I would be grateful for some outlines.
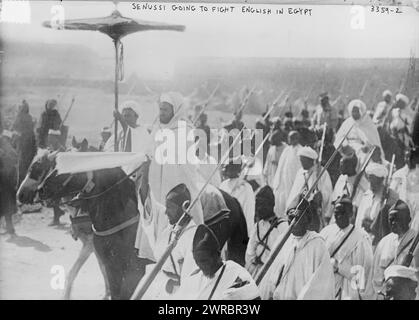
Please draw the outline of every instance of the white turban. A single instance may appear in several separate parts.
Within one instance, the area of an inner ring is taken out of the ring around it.
[[[140,108],[139,104],[135,101],[134,100],[131,100],[123,102],[120,106],[121,111],[125,109],[132,109],[137,115],[139,118],[141,111],[140,113]]]
[[[307,147],[303,147],[298,151],[297,155],[299,156],[302,156],[315,160],[319,157],[318,156],[317,152],[310,147],[306,146]]]
[[[169,93],[165,93],[161,94],[160,98],[160,102],[166,102],[172,105],[174,114],[176,114],[183,105],[184,103],[184,99],[180,93],[176,92],[167,92]]]
[[[384,99],[386,96],[392,96],[392,92],[389,90],[385,90],[382,95]]]
[[[386,282],[389,278],[396,277],[404,278],[409,279],[415,282],[419,282],[416,276],[416,269],[409,267],[408,267],[401,265],[390,265],[384,272],[384,277]]]
[[[374,176],[383,178],[387,177],[388,173],[388,172],[387,168],[383,165],[378,163],[372,162],[367,166],[367,167],[365,170],[366,174],[370,175],[374,175]]]
[[[352,115],[352,110],[354,107],[358,107],[362,117],[364,116],[367,110],[365,103],[361,100],[357,99],[354,99],[349,103],[348,108],[349,114]]]
[[[400,101],[403,101],[407,106],[409,103],[409,98],[405,95],[400,93],[396,95],[396,101],[402,100]]]

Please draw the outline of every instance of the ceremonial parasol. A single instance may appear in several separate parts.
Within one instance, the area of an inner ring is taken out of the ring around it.
[[[118,80],[122,80],[121,76],[123,75],[122,65],[123,47],[121,42],[121,38],[129,34],[140,31],[156,30],[175,31],[184,31],[185,27],[181,25],[176,25],[147,21],[137,20],[122,16],[119,11],[115,10],[110,16],[98,18],[75,19],[67,20],[58,26],[58,29],[77,30],[98,31],[108,35],[113,40],[115,48],[115,82],[114,86],[115,102],[115,111],[118,111]],[[117,121],[115,121],[114,142],[115,151],[118,151],[118,143],[117,138],[118,134],[117,125]],[[49,21],[43,23],[43,27],[53,28],[57,28],[57,26]]]

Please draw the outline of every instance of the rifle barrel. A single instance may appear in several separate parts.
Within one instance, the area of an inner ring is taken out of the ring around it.
[[[360,171],[356,177],[354,183],[352,192],[351,196],[351,200],[353,200],[355,196],[358,186],[363,175],[369,162],[371,159],[374,152],[377,147],[375,145],[372,150],[371,150],[362,166]]]

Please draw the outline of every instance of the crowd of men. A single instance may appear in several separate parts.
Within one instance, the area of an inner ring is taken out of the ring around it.
[[[198,142],[206,145],[206,152],[198,154],[199,164],[161,164],[156,161],[154,134],[162,128],[174,131],[201,129],[208,134],[207,114],[200,109],[196,121],[190,121],[184,109],[184,99],[181,94],[173,92],[162,94],[159,99],[159,119],[152,128],[141,123],[141,115],[135,102],[127,102],[114,115],[121,127],[116,140],[109,127],[103,129],[99,151],[112,152],[117,148],[123,152],[143,152],[151,157],[149,179],[152,207],[150,221],[140,221],[139,233],[151,227],[154,238],[146,249],[143,241],[137,240],[138,256],[151,256],[156,262],[168,245],[185,210],[184,205],[194,200],[198,181],[209,181],[213,189],[207,206],[195,210],[219,213],[228,208],[217,190],[226,192],[238,200],[244,215],[248,240],[244,264],[225,259],[225,251],[215,233],[205,224],[190,220],[177,245],[144,296],[149,299],[279,299],[352,299],[357,300],[384,299],[417,299],[419,295],[418,279],[419,247],[415,247],[419,226],[419,126],[417,102],[400,93],[394,96],[387,89],[377,106],[369,108],[359,99],[352,100],[344,113],[339,113],[329,100],[327,92],[320,95],[320,102],[312,116],[306,108],[297,116],[288,111],[284,117],[272,117],[267,110],[255,126],[263,131],[263,148],[256,146],[251,151],[260,150],[262,157],[234,157],[218,166],[220,159],[212,156],[210,139]],[[36,149],[27,103],[22,103],[14,128],[21,139],[17,149],[20,182]],[[61,148],[61,119],[56,109],[56,100],[48,100],[43,114],[37,141],[39,147]],[[384,135],[402,145],[404,163],[396,162],[392,152],[388,152],[383,141]],[[227,131],[243,129],[242,110],[237,110],[232,122],[224,126]],[[180,168],[184,178],[175,177],[175,171]],[[262,169],[249,174],[259,163]],[[146,211],[146,203],[139,211]],[[186,141],[185,146],[197,141]]]

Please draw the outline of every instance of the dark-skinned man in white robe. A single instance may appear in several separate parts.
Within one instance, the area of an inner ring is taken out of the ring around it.
[[[330,257],[324,240],[317,232],[307,230],[310,224],[314,214],[310,209],[308,202],[304,200],[298,208],[290,208],[287,213],[289,221],[291,221],[305,210],[305,213],[294,226],[291,234],[278,254],[259,285],[261,296],[263,300],[333,300],[335,296],[334,289],[334,275],[332,266],[330,262]],[[280,241],[281,237],[277,239]]]
[[[195,233],[193,241],[193,257],[198,268],[191,273],[185,279],[174,297],[175,299],[196,300],[252,300],[259,299],[260,297],[258,288],[248,271],[235,262],[229,260],[223,261],[221,257],[221,249],[218,241],[215,235],[210,228],[204,225],[199,225]]]
[[[372,299],[374,295],[372,284],[372,272],[373,252],[371,244],[367,233],[360,228],[356,228],[350,221],[353,214],[353,210],[352,203],[349,197],[344,196],[335,201],[334,210],[335,223],[326,226],[320,233],[324,238],[331,257],[331,263],[334,269],[335,279],[335,296],[337,300],[361,300]]]

